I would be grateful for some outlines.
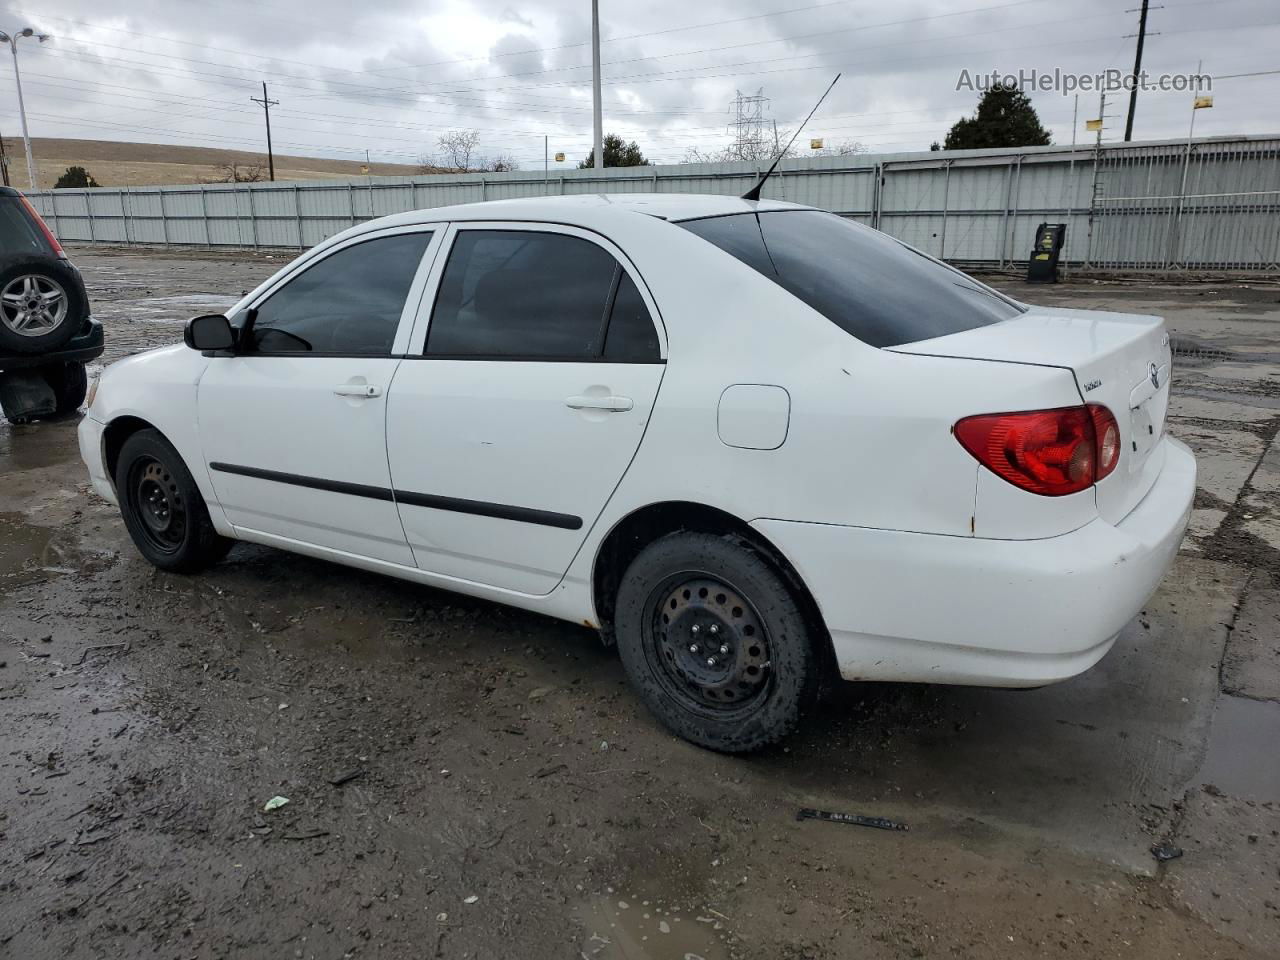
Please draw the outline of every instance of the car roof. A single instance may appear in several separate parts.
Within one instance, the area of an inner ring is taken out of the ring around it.
[[[418,210],[373,220],[362,225],[366,230],[431,221],[503,220],[558,223],[594,228],[602,226],[615,217],[629,218],[640,215],[673,221],[773,210],[810,209],[801,205],[773,200],[750,201],[731,196],[688,194],[586,194],[489,201]]]

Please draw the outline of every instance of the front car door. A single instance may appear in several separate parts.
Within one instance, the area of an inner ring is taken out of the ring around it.
[[[251,539],[303,543],[410,566],[414,565],[392,496],[385,441],[386,393],[403,353],[441,231],[416,225],[360,236],[305,261],[260,297],[240,320],[242,328],[252,319],[249,335],[242,334],[234,356],[213,357],[200,382],[198,399],[200,439],[217,497],[231,523]]]
[[[558,583],[633,458],[645,430],[664,371],[664,336],[654,305],[637,272],[620,251],[594,233],[557,225],[469,223],[454,225],[433,271],[434,303],[424,335],[420,321],[409,354],[395,375],[388,407],[387,436],[392,475],[403,526],[419,568],[438,575],[532,595],[548,594]]]

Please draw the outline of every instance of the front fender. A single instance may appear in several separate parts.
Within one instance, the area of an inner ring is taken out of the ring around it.
[[[154,427],[172,444],[184,461],[204,499],[214,526],[223,535],[232,535],[232,529],[217,501],[213,485],[207,469],[199,434],[198,395],[199,382],[210,361],[201,354],[182,345],[174,345],[128,357],[109,366],[101,376],[93,403],[86,415],[106,426],[103,432],[103,463],[107,462],[105,444],[109,443],[113,424],[136,420]]]

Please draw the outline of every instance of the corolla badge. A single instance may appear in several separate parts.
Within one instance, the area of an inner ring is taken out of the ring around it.
[[[1158,366],[1152,361],[1149,366],[1149,377],[1154,389],[1159,389],[1160,384]]]

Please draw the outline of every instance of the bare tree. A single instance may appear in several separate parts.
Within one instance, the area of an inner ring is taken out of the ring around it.
[[[509,154],[504,153],[493,157],[480,159],[477,165],[477,170],[488,172],[507,172],[519,170],[519,163]]]
[[[857,141],[847,140],[815,150],[802,148],[799,141],[788,149],[785,145],[791,139],[792,131],[779,130],[776,143],[772,141],[762,145],[735,144],[715,150],[705,150],[694,147],[687,148],[683,158],[683,163],[705,163],[744,160],[765,163],[771,162],[781,154],[786,158],[797,158],[809,156],[849,156],[867,152],[867,147]]]
[[[267,166],[259,162],[253,163],[226,162],[214,166],[214,175],[205,182],[214,183],[227,183],[260,182],[267,180]]]
[[[447,131],[439,136],[438,145],[444,161],[444,165],[460,172],[466,172],[471,169],[472,156],[479,144],[480,138],[479,131],[472,129],[457,129]]]

